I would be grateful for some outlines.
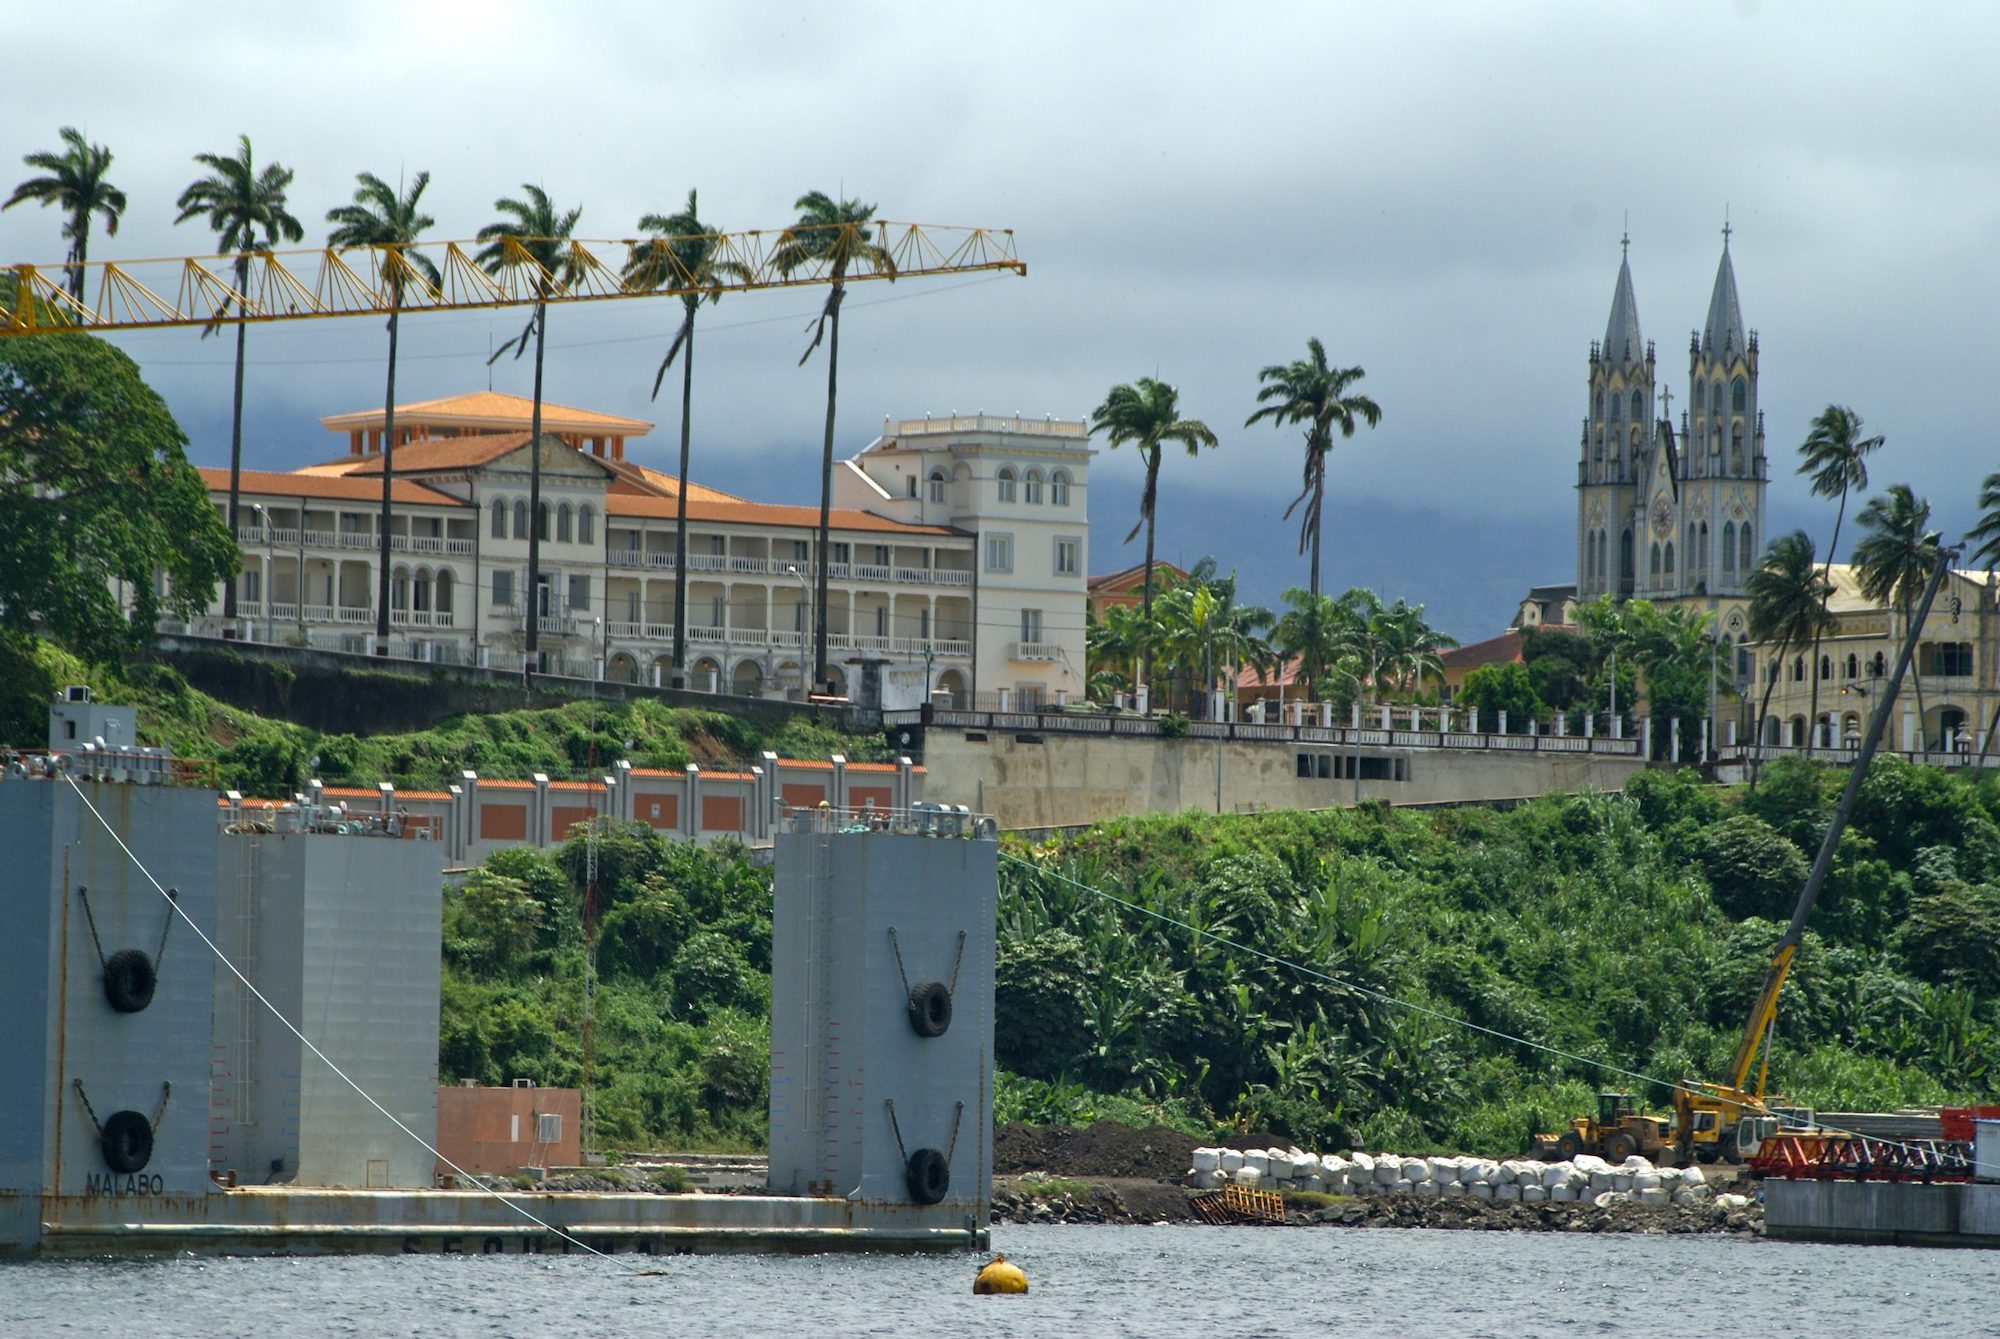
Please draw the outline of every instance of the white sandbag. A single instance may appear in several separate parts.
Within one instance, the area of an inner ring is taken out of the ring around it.
[[[1593,1196],[1615,1190],[1615,1174],[1607,1169],[1594,1169],[1589,1172],[1587,1187],[1589,1193]]]
[[[1682,1170],[1679,1174],[1681,1180],[1684,1184],[1692,1186],[1705,1186],[1706,1182],[1705,1175],[1699,1165],[1692,1165]]]
[[[1658,1207],[1666,1205],[1670,1198],[1669,1193],[1663,1189],[1655,1187],[1634,1190],[1634,1195],[1640,1205],[1648,1207]]]
[[[1192,1154],[1192,1166],[1195,1171],[1214,1171],[1220,1168],[1221,1150],[1217,1148],[1196,1148]]]
[[[1642,1155],[1632,1154],[1623,1161],[1623,1170],[1632,1173],[1647,1172],[1655,1170],[1654,1164]]]
[[[1631,1202],[1630,1192],[1613,1190],[1596,1195],[1592,1202],[1599,1208],[1606,1208]]]
[[[1217,1189],[1226,1180],[1220,1170],[1195,1168],[1190,1171],[1189,1178],[1195,1188],[1203,1190]]]
[[[1451,1157],[1434,1157],[1427,1160],[1431,1180],[1440,1184],[1454,1182],[1459,1179],[1459,1160]]]
[[[1483,1181],[1466,1186],[1469,1198],[1483,1200],[1491,1200],[1494,1196],[1495,1188]]]
[[[1321,1171],[1321,1163],[1317,1154],[1298,1152],[1292,1155],[1293,1176],[1296,1181],[1319,1175]]]
[[[1462,1182],[1452,1182],[1441,1184],[1440,1193],[1442,1198],[1467,1198],[1471,1187]]]
[[[1548,1192],[1550,1203],[1566,1203],[1575,1202],[1578,1198],[1578,1188],[1565,1184],[1550,1188]]]
[[[1613,1190],[1620,1192],[1630,1192],[1633,1188],[1633,1174],[1621,1170],[1612,1173],[1613,1183]]]
[[[1577,1168],[1587,1173],[1593,1173],[1609,1169],[1609,1164],[1595,1154],[1587,1153],[1580,1153],[1572,1160],[1572,1164]]]
[[[1405,1181],[1412,1184],[1432,1180],[1432,1173],[1430,1163],[1426,1158],[1411,1158],[1404,1161],[1401,1168],[1401,1175]]]
[[[1489,1164],[1490,1169],[1484,1178],[1489,1185],[1497,1186],[1513,1184],[1516,1179],[1516,1173],[1510,1161]]]
[[[1749,1197],[1743,1195],[1731,1193],[1724,1193],[1715,1196],[1714,1202],[1717,1208],[1725,1210],[1736,1210],[1747,1206],[1750,1202]]]
[[[1409,1193],[1420,1198],[1439,1198],[1443,1191],[1444,1185],[1434,1180],[1427,1179],[1409,1183]]]
[[[1228,1174],[1233,1174],[1242,1168],[1244,1164],[1244,1156],[1239,1150],[1231,1149],[1221,1149],[1219,1153],[1218,1170]]]
[[[1551,1190],[1538,1183],[1520,1185],[1518,1188],[1521,1201],[1527,1204],[1536,1204],[1545,1202],[1551,1197]]]
[[[1312,1193],[1325,1193],[1325,1183],[1322,1175],[1316,1171],[1310,1175],[1294,1178],[1293,1185],[1297,1189]]]
[[[1244,1151],[1242,1155],[1241,1169],[1245,1171],[1254,1171],[1261,1180],[1269,1175],[1269,1158],[1267,1152],[1259,1150]]]
[[[1683,1184],[1672,1190],[1672,1200],[1676,1205],[1691,1207],[1705,1204],[1709,1198],[1705,1187],[1695,1187]]]
[[[1662,1179],[1659,1173],[1651,1171],[1644,1171],[1633,1174],[1633,1190],[1638,1191],[1654,1190],[1662,1188]]]
[[[1524,1187],[1517,1183],[1504,1183],[1491,1188],[1493,1199],[1497,1202],[1520,1202],[1523,1195]]]
[[[1264,1180],[1264,1174],[1260,1169],[1246,1164],[1234,1174],[1233,1179],[1234,1184],[1249,1189],[1257,1189]]]
[[[1267,1158],[1267,1179],[1274,1183],[1291,1183],[1293,1176],[1293,1168],[1289,1155],[1276,1158]]]
[[[1403,1183],[1401,1160],[1392,1155],[1377,1160],[1373,1178],[1377,1184],[1386,1187],[1393,1188]]]
[[[1363,1175],[1356,1175],[1354,1179],[1361,1180],[1364,1175],[1371,1180],[1375,1167],[1375,1159],[1365,1152],[1355,1151],[1349,1160],[1351,1172]]]
[[[1347,1170],[1342,1169],[1336,1172],[1322,1172],[1321,1179],[1326,1193],[1337,1195],[1347,1195],[1353,1193],[1353,1186]]]
[[[1545,1165],[1539,1179],[1542,1186],[1550,1189],[1569,1183],[1572,1177],[1577,1174],[1574,1164],[1569,1162],[1558,1162]]]
[[[1348,1169],[1349,1163],[1346,1159],[1338,1155],[1329,1154],[1323,1156],[1320,1161],[1322,1175],[1331,1176],[1338,1174],[1344,1175]]]

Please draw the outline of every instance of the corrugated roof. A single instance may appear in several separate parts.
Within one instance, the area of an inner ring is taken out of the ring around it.
[[[701,500],[690,494],[687,509],[689,521],[785,528],[817,529],[819,517],[818,507],[732,501],[724,502]],[[948,527],[902,523],[864,511],[835,508],[830,512],[830,528],[843,531],[957,537],[966,537],[969,533]],[[675,519],[679,500],[613,492],[606,495],[606,513],[613,518]]]
[[[287,498],[380,502],[381,493],[380,476],[371,480],[352,476],[244,470],[240,476],[241,494]],[[391,486],[392,503],[464,508],[468,503],[415,481],[396,479]],[[200,467],[199,471],[211,492],[227,493],[230,472],[225,468]]]
[[[396,406],[397,417],[500,427],[525,426],[532,421],[533,401],[529,398],[486,390]],[[631,437],[645,435],[655,426],[651,422],[542,401],[542,428],[548,432],[578,432]],[[320,420],[328,430],[344,432],[380,424],[386,417],[381,407],[324,417]]]

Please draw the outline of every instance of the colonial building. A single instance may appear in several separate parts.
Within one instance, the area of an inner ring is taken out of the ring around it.
[[[1672,390],[1656,390],[1656,349],[1643,335],[1628,255],[1621,259],[1604,340],[1591,346],[1588,367],[1588,412],[1583,423],[1578,471],[1577,596],[1585,603],[1607,593],[1715,612],[1715,632],[1730,646],[1741,646],[1749,626],[1744,584],[1763,553],[1767,475],[1763,418],[1758,406],[1759,345],[1755,330],[1746,331],[1726,233],[1704,326],[1690,335],[1686,400],[1677,427],[1671,413]]]
[[[390,528],[392,656],[520,669],[529,600],[536,602],[539,672],[663,683],[670,679],[679,492],[675,478],[627,459],[626,444],[651,432],[651,423],[544,403],[542,440],[530,446],[528,400],[488,391],[398,407]],[[885,707],[936,699],[1029,702],[1082,694],[1088,446],[1083,424],[982,417],[886,424],[884,436],[839,468],[830,527],[828,642],[833,679],[849,691],[878,682]],[[321,420],[349,441],[345,456],[288,473],[243,472],[238,537],[243,556],[236,635],[366,654],[375,625],[384,414],[378,409]],[[810,669],[818,507],[757,503],[689,482],[686,641],[692,687],[751,695],[802,691]],[[542,478],[539,583],[527,589],[531,450],[539,452]],[[225,505],[227,470],[204,469],[213,498]],[[212,617],[191,630],[225,632]]]

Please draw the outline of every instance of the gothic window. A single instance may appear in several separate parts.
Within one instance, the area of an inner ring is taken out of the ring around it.
[[[1629,582],[1635,577],[1635,553],[1633,532],[1628,528],[1621,532],[1621,559],[1620,570],[1621,580]]]
[[[1752,525],[1746,521],[1739,534],[1740,547],[1739,556],[1739,568],[1746,573],[1752,570],[1755,564]]]
[[[1601,431],[1596,434],[1593,449],[1593,461],[1602,462],[1604,458],[1603,440]]]
[[[392,579],[392,609],[399,611],[407,610],[409,606],[410,575],[407,569],[400,566],[394,569]]]
[[[1630,418],[1636,422],[1643,419],[1643,402],[1641,390],[1636,389],[1632,392]]]
[[[1886,673],[1886,658],[1883,652],[1879,651],[1874,654],[1870,663],[1870,676],[1876,678],[1883,677]]]
[[[1649,576],[1657,577],[1662,573],[1661,560],[1662,556],[1660,546],[1656,542],[1650,546],[1649,557]]]
[[[556,539],[560,542],[570,542],[573,534],[573,511],[569,503],[563,502],[558,509],[557,518]]]
[[[1664,576],[1673,577],[1675,569],[1675,554],[1673,542],[1669,541],[1664,548],[1663,557],[1664,563],[1663,568]]]
[[[1596,538],[1594,533],[1587,533],[1585,542],[1586,554],[1585,572],[1587,581],[1594,583],[1597,575],[1596,564]]]
[[[1795,657],[1792,665],[1791,676],[1791,682],[1803,682],[1805,678],[1805,661],[1803,655]]]
[[[1823,654],[1820,658],[1818,668],[1818,680],[1823,681],[1829,681],[1833,676],[1832,662],[1831,657]]]
[[[1736,566],[1736,529],[1733,522],[1726,522],[1722,534],[1721,556],[1723,571],[1728,572],[1734,571]]]
[[[1709,526],[1704,520],[1699,527],[1699,550],[1696,565],[1697,570],[1705,572],[1710,564]]]
[[[945,501],[945,492],[947,477],[943,469],[933,469],[928,476],[928,493],[929,501],[935,503],[941,503]]]
[[[1850,680],[1858,677],[1859,669],[1858,655],[1851,653],[1847,657],[1845,669],[1845,677]]]
[[[1730,456],[1730,461],[1732,472],[1740,473],[1743,469],[1743,428],[1741,423],[1737,422],[1732,426]]]
[[[1603,417],[1605,408],[1605,399],[1603,391],[1601,390],[1596,393],[1594,408],[1595,416],[1600,419]]]
[[[513,538],[518,539],[527,539],[527,505],[525,501],[517,500],[514,505],[513,512]]]
[[[1696,564],[1697,544],[1697,530],[1695,522],[1689,521],[1686,526],[1686,536],[1683,552],[1691,564]]]
[[[547,541],[551,532],[551,505],[545,502],[540,505],[537,520],[537,538]]]
[[[1708,407],[1713,414],[1719,415],[1724,403],[1724,392],[1722,380],[1718,377],[1711,385],[1708,403]]]
[[[1736,412],[1742,412],[1746,409],[1747,395],[1747,384],[1743,378],[1739,377],[1732,382],[1731,397],[1731,409]]]
[[[1618,396],[1613,396],[1610,405],[1610,418],[1614,426],[1621,417],[1621,400]]]

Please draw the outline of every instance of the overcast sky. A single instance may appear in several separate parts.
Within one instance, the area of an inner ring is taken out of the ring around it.
[[[844,321],[839,449],[865,446],[887,416],[980,410],[1082,417],[1113,383],[1158,374],[1222,437],[1215,453],[1166,461],[1160,511],[1162,557],[1214,555],[1266,603],[1306,573],[1279,515],[1298,487],[1297,432],[1245,427],[1261,365],[1297,358],[1316,334],[1385,409],[1382,426],[1336,448],[1325,577],[1421,601],[1465,640],[1498,631],[1527,583],[1573,579],[1574,479],[1589,341],[1602,336],[1627,219],[1640,316],[1681,405],[1687,333],[1703,320],[1727,209],[1746,322],[1761,331],[1774,528],[1832,523],[1790,472],[1811,415],[1838,400],[1890,439],[1871,467],[1877,486],[1904,479],[1933,498],[1949,534],[1969,525],[1979,478],[2000,465],[1992,410],[2000,167],[2000,11],[1981,5],[1781,3],[1350,5],[536,5],[402,2],[227,10],[156,4],[20,5],[0,101],[0,178],[71,123],[110,148],[130,205],[118,238],[93,237],[93,260],[203,252],[212,235],[171,221],[197,151],[232,152],[237,133],[297,172],[291,206],[316,243],[361,169],[389,178],[428,169],[435,239],[470,237],[525,180],[584,210],[579,235],[615,238],[699,188],[703,217],[723,229],[783,226],[804,190],[861,196],[891,219],[1013,228],[1029,276],[866,285],[851,294]],[[815,501],[824,365],[794,367],[815,302],[809,291],[735,296],[705,315],[696,392],[696,478],[768,500]],[[247,463],[283,469],[345,449],[316,419],[382,402],[382,323],[358,319],[252,329]],[[596,303],[551,314],[547,398],[657,421],[638,458],[670,468],[678,401],[646,397],[678,303]],[[228,342],[158,331],[120,337],[188,429],[197,463],[226,464],[230,383]],[[516,333],[522,317],[499,312],[405,322],[398,400],[483,388],[487,349]],[[1122,448],[1093,463],[1093,571],[1128,565],[1137,462]],[[60,260],[57,214],[24,205],[0,214],[0,262]],[[529,391],[527,361],[493,368],[495,389]]]

